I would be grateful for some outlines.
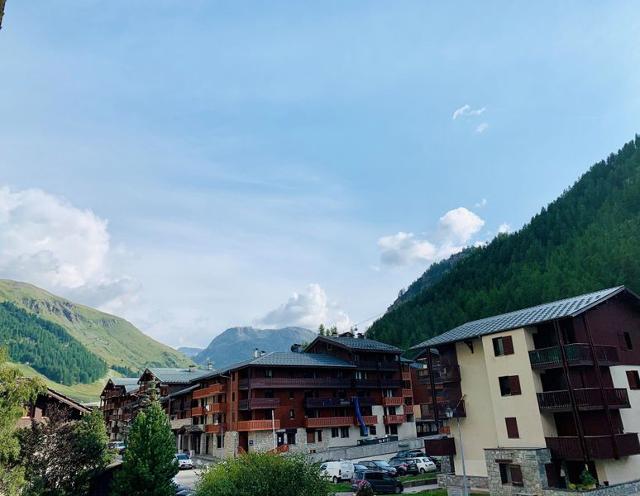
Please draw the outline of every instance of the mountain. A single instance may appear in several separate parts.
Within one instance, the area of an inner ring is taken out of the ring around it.
[[[374,323],[367,332],[369,337],[407,348],[465,322],[561,298],[622,284],[634,289],[640,289],[640,172],[640,136],[636,136],[634,140],[624,145],[618,152],[595,164],[570,188],[537,214],[518,233],[501,234],[486,246],[472,250],[445,273],[435,284],[427,285],[411,298],[391,307],[389,311]]]
[[[203,351],[203,348],[189,347],[178,347],[177,351],[190,358],[196,357],[195,356],[199,353]]]
[[[83,399],[90,397],[96,400],[105,375],[135,375],[146,366],[188,366],[192,361],[177,351],[150,338],[124,319],[72,302],[26,283],[0,279],[0,321],[2,325],[2,342],[11,337],[10,356],[11,360],[22,365],[23,370],[30,371],[31,375],[41,375],[50,380],[53,388],[58,384],[72,386],[65,393],[75,397],[73,391],[77,384]],[[65,372],[63,368],[52,363],[53,355],[71,369]]]
[[[280,351],[289,351],[292,344],[310,343],[318,334],[307,329],[296,327],[289,327],[278,329],[258,329],[250,327],[235,327],[226,330],[212,340],[208,347],[193,358],[198,364],[207,365],[210,361],[215,368],[219,369],[237,362],[249,359],[253,356],[255,348],[265,352]]]

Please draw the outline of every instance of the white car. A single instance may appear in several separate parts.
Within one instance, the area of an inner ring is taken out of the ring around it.
[[[179,453],[175,455],[175,457],[177,461],[179,470],[180,469],[193,469],[194,467],[193,462],[187,453]]]
[[[407,459],[407,462],[411,462],[415,463],[418,469],[419,473],[433,472],[438,470],[435,463],[428,458],[424,457],[418,457],[414,458]]]
[[[354,474],[354,466],[353,462],[347,461],[330,461],[328,462],[324,462],[320,467],[320,471],[322,476],[333,481],[335,483],[345,480],[351,480]]]

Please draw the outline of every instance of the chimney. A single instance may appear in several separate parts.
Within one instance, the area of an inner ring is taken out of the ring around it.
[[[302,351],[302,345],[297,343],[292,345],[291,346],[291,351],[297,353],[301,353]]]
[[[266,355],[266,351],[262,350],[261,352],[260,350],[260,356],[262,356]]]
[[[253,355],[254,358],[258,358],[260,356],[260,352],[259,352],[258,348],[255,348]]]

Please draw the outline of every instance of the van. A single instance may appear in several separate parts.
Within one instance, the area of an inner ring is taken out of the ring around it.
[[[331,461],[322,463],[320,467],[320,472],[323,477],[331,480],[335,483],[346,480],[351,480],[354,474],[354,462],[342,460],[343,461]]]

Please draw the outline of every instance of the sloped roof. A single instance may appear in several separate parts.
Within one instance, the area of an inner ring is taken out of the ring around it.
[[[384,352],[401,353],[402,350],[394,346],[371,339],[346,336],[318,336],[314,342],[320,340],[329,341],[336,345],[344,347],[352,350],[365,351],[375,351]]]
[[[152,367],[147,369],[152,374],[161,382],[167,384],[187,384],[206,376],[211,375],[211,371],[202,369],[176,368],[160,368]]]
[[[431,339],[425,341],[411,348],[416,349],[440,345],[469,339],[504,331],[538,324],[565,317],[573,317],[614,296],[626,290],[624,286],[618,286],[544,304],[465,323]]]
[[[267,366],[283,366],[306,367],[340,367],[355,368],[353,364],[331,355],[314,353],[296,352],[271,352],[250,361],[250,365]]]
[[[116,386],[123,386],[126,392],[129,393],[135,391],[139,389],[139,383],[138,385],[139,378],[124,378],[120,377],[118,378],[111,378],[112,383]]]

